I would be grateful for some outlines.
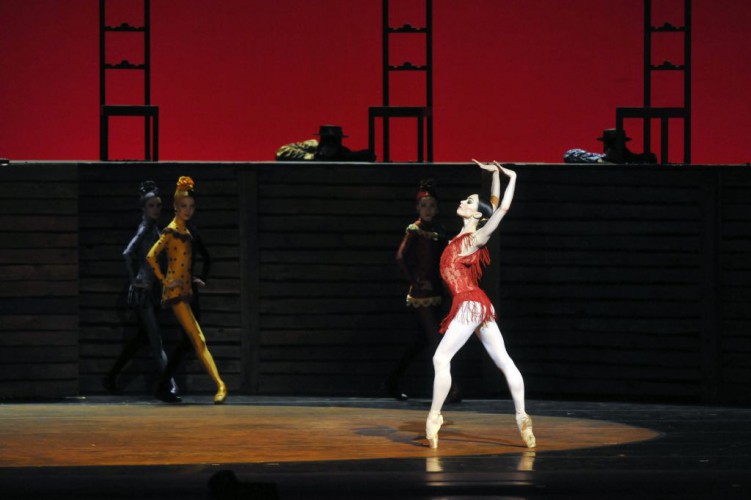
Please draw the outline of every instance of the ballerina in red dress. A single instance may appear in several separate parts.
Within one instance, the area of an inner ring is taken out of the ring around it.
[[[517,427],[527,447],[534,448],[536,444],[531,419],[525,412],[524,401],[524,382],[521,374],[506,350],[502,335],[495,321],[495,311],[489,299],[478,283],[484,267],[491,262],[486,244],[509,209],[513,198],[517,174],[495,162],[486,164],[473,160],[478,166],[493,173],[490,203],[484,201],[475,193],[460,202],[457,213],[463,220],[463,227],[459,234],[449,242],[441,257],[440,264],[441,275],[453,297],[451,310],[441,324],[442,339],[433,358],[435,373],[432,404],[426,423],[426,435],[431,448],[437,448],[439,430],[443,422],[441,410],[451,387],[450,361],[467,341],[472,333],[476,333],[494,363],[505,375],[515,407]],[[509,180],[499,206],[500,184],[500,173],[506,175]]]

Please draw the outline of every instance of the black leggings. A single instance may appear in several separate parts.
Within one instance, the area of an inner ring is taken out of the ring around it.
[[[420,354],[429,348],[434,351],[440,341],[439,324],[439,306],[432,306],[430,307],[419,307],[415,308],[418,319],[420,330],[411,344],[409,344],[400,359],[396,369],[393,373],[400,380],[408,368]]]
[[[136,307],[138,324],[137,333],[124,347],[108,374],[109,377],[114,378],[122,371],[125,366],[144,345],[149,345],[152,355],[158,367],[160,373],[164,373],[168,365],[167,357],[164,351],[162,339],[156,316],[156,306],[149,301],[145,301]]]

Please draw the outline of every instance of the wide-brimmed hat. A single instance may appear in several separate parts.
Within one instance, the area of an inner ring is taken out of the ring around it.
[[[322,137],[328,137],[345,138],[349,136],[343,134],[342,126],[330,125],[321,125],[319,128],[319,133],[313,134]]]
[[[602,137],[598,137],[597,140],[607,142],[614,142],[618,140],[626,141],[630,141],[632,139],[626,136],[625,130],[615,129],[604,129]]]

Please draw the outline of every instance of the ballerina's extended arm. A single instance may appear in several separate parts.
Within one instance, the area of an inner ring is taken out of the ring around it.
[[[473,247],[469,253],[486,245],[492,234],[497,228],[500,222],[510,208],[514,195],[516,180],[516,173],[494,161],[493,164],[484,164],[474,160],[480,167],[486,170],[493,171],[493,178],[491,198],[495,195],[500,191],[500,187],[499,171],[510,178],[499,206],[493,206],[494,211],[485,225],[474,233],[472,240]]]

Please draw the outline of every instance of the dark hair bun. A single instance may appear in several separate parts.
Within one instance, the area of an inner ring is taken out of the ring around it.
[[[434,179],[424,179],[420,181],[419,186],[419,191],[425,191],[433,193],[435,190],[435,183]]]
[[[159,190],[157,184],[152,180],[146,180],[141,183],[139,187],[139,191],[142,197],[152,192],[155,196],[159,194]]]
[[[425,196],[429,196],[438,199],[438,197],[435,188],[435,181],[432,179],[424,179],[420,181],[416,198],[418,201]]]

